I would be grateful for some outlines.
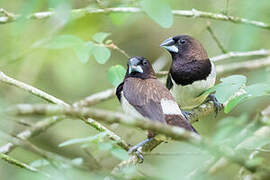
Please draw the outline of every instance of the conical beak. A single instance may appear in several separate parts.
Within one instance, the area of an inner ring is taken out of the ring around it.
[[[164,48],[170,52],[177,53],[179,52],[178,47],[176,45],[175,40],[174,42],[173,38],[168,38],[168,39],[164,41],[164,42],[159,45]]]
[[[134,57],[135,58],[131,58],[128,62],[129,67],[128,65],[129,69],[128,67],[128,73],[131,74],[129,73],[136,72],[143,73],[143,69],[142,68],[139,64],[140,61],[136,58]]]

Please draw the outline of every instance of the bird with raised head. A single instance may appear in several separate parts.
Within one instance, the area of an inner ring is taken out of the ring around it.
[[[133,57],[128,60],[128,66],[126,74],[124,79],[122,83],[117,87],[116,94],[123,108],[124,112],[139,119],[143,117],[153,121],[162,123],[174,126],[178,126],[186,129],[190,131],[197,132],[182,113],[179,107],[174,98],[168,89],[156,78],[155,73],[150,63],[146,58],[137,56],[138,57]],[[148,138],[142,142],[132,147],[129,152],[133,152],[137,151],[137,149],[153,139],[156,135],[155,132],[148,131]]]
[[[167,78],[166,87],[171,90],[179,105],[181,109],[186,110],[190,110],[200,105],[204,102],[208,100],[212,100],[216,108],[216,113],[222,108],[222,104],[218,102],[214,94],[205,94],[204,92],[215,85],[216,77],[216,73],[214,64],[209,59],[206,51],[203,46],[199,41],[188,35],[178,35],[170,38],[164,41],[160,46],[166,49],[171,55],[172,61],[168,76]]]

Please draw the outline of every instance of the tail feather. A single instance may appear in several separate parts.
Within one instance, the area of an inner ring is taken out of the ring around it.
[[[196,130],[185,117],[184,119],[183,116],[177,115],[165,115],[165,117],[167,124],[174,126],[179,126],[177,127],[185,128],[186,130],[194,132],[198,134],[198,132]]]

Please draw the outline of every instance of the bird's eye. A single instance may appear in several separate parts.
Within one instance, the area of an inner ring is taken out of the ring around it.
[[[143,65],[147,65],[147,61],[144,60],[143,63]]]
[[[179,41],[181,44],[185,44],[186,42],[186,40],[182,39]]]

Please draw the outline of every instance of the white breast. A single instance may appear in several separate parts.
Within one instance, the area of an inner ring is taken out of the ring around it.
[[[200,95],[208,89],[214,86],[216,78],[216,73],[215,68],[213,63],[211,61],[211,72],[208,77],[204,80],[196,81],[189,85],[184,86],[178,85],[172,80],[174,85],[172,89],[172,92],[175,98],[181,109],[183,109],[187,110],[192,109],[198,106],[204,102],[208,95],[200,96]]]

